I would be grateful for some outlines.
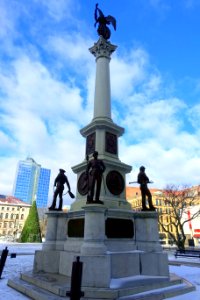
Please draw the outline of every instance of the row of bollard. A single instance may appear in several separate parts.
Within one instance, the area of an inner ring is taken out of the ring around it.
[[[71,283],[71,289],[70,291],[66,293],[66,296],[70,297],[70,300],[80,300],[80,298],[84,296],[84,292],[81,291],[82,274],[83,264],[80,260],[80,258],[78,255],[75,262],[74,261],[72,266]],[[8,251],[7,246],[2,252],[0,260],[0,280],[3,271],[8,254],[9,250]],[[15,254],[11,257],[16,257],[16,254]]]
[[[0,280],[1,278],[1,277],[5,264],[8,254],[9,250],[8,252],[7,246],[2,252],[0,260]]]
[[[65,295],[70,297],[70,300],[80,300],[80,298],[84,296],[84,292],[81,291],[82,272],[83,265],[83,264],[84,263],[80,262],[80,258],[78,255],[75,262],[74,261],[72,266],[71,283],[71,289],[69,293],[68,291]]]
[[[9,250],[8,251],[7,247],[2,251],[0,261],[0,278],[1,280],[2,273],[5,265]],[[10,256],[10,258],[16,258],[16,253],[11,253]]]

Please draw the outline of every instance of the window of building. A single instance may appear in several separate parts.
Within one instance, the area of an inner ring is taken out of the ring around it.
[[[2,207],[2,210],[4,210],[4,207]]]
[[[7,222],[4,222],[4,228],[7,228]]]
[[[16,209],[13,207],[12,210],[13,211]]]
[[[7,207],[7,211],[8,210],[11,208]]]
[[[21,220],[25,219],[24,218],[24,214],[21,215]]]
[[[5,219],[8,219],[8,213],[5,214]]]

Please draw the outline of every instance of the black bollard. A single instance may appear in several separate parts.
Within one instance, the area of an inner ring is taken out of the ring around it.
[[[11,253],[10,256],[10,258],[16,258],[16,253]]]
[[[0,262],[0,280],[1,278],[1,277],[5,264],[7,257],[9,250],[8,252],[7,246],[2,252]]]
[[[70,297],[70,300],[80,300],[80,298],[84,296],[84,292],[81,292],[81,288],[82,274],[82,268],[83,264],[84,263],[80,262],[80,258],[78,255],[75,262],[74,261],[72,267],[71,284],[71,289],[69,293],[68,291],[65,295]]]

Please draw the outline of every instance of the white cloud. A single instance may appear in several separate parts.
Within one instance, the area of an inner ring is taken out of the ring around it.
[[[3,0],[0,6],[0,16],[1,14],[0,23],[0,38],[6,38],[6,37],[9,33],[13,32],[13,21],[8,12],[6,9],[5,5]]]
[[[14,140],[13,140],[6,134],[2,131],[0,129],[0,137],[1,145],[1,149],[0,149],[2,153],[6,152],[9,153],[9,152],[14,150],[16,145]]]
[[[127,177],[127,182],[132,181],[136,181],[140,166],[143,165],[146,167],[146,172],[150,179],[154,181],[153,187],[157,187],[164,188],[168,184],[189,184],[194,185],[200,183],[200,180],[198,175],[199,171],[200,156],[190,153],[190,149],[186,149],[182,143],[182,147],[172,147],[167,149],[160,143],[154,139],[149,139],[148,141],[127,147],[127,145],[122,142],[121,148],[122,156],[121,154],[122,161],[123,161],[131,165],[133,168],[132,172]]]
[[[13,156],[5,157],[7,156],[1,157],[0,171],[0,194],[11,195],[13,187],[15,176],[17,163],[19,159],[22,159],[18,156],[14,155]]]
[[[127,127],[127,132],[129,139],[136,139],[140,141],[155,137],[163,144],[169,146],[171,141],[177,133],[181,127],[182,119],[178,120],[177,117],[184,105],[180,100],[176,99],[170,99],[160,100],[153,102],[149,103],[145,103],[145,99],[141,99],[143,100],[138,104],[133,102],[126,115],[123,122],[124,126]]]
[[[198,130],[200,129],[200,104],[197,104],[195,105],[188,111],[189,119],[192,124],[194,127],[195,128]]]
[[[171,7],[169,3],[169,1],[163,0],[149,0],[150,5],[157,11],[158,11],[160,15],[161,14],[161,12],[163,17],[166,13],[167,12],[171,9]]]
[[[47,11],[50,16],[57,21],[61,21],[64,17],[65,19],[71,17],[71,10],[73,5],[73,1],[71,0],[47,0],[49,1],[43,0],[33,0],[37,3],[44,5],[47,9]]]
[[[62,36],[56,35],[57,36],[52,36],[49,38],[48,47],[52,51],[53,51],[58,55],[59,55],[58,59],[63,58],[64,59],[66,63],[68,59],[68,64],[73,64],[80,65],[85,64],[85,62],[89,63],[90,60],[91,62],[91,54],[87,50],[90,46],[94,45],[93,44],[92,40],[86,39],[81,36],[75,32],[74,33],[72,32],[69,36],[66,32],[66,34]]]
[[[114,56],[111,62],[111,77],[112,97],[113,97],[121,101],[122,99],[126,102],[126,99],[133,91],[136,85],[142,82],[145,77],[145,69],[148,64],[148,56],[146,52],[142,49],[138,48],[133,50],[128,53],[124,53],[122,57]]]
[[[6,102],[2,103],[2,107],[14,115],[18,113],[18,111],[24,111],[24,115],[28,111],[30,111],[45,119],[52,118],[52,125],[57,119],[62,118],[74,119],[78,122],[82,122],[77,115],[82,113],[81,105],[83,100],[80,95],[80,90],[76,87],[66,82],[66,83],[59,81],[51,75],[44,65],[37,61],[32,61],[27,57],[23,57],[15,61],[12,67],[12,73],[4,75],[0,77],[1,90],[6,94]],[[74,114],[75,111],[79,114]]]

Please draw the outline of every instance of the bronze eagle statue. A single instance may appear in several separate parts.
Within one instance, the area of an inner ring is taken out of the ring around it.
[[[98,3],[97,2],[95,9],[94,18],[95,16],[95,22],[94,26],[96,27],[97,23],[99,23],[99,25],[97,31],[99,36],[103,36],[104,39],[107,40],[110,38],[111,34],[111,32],[107,25],[113,24],[112,25],[113,27],[116,31],[116,20],[113,16],[109,15],[106,18],[103,13],[98,7]]]

